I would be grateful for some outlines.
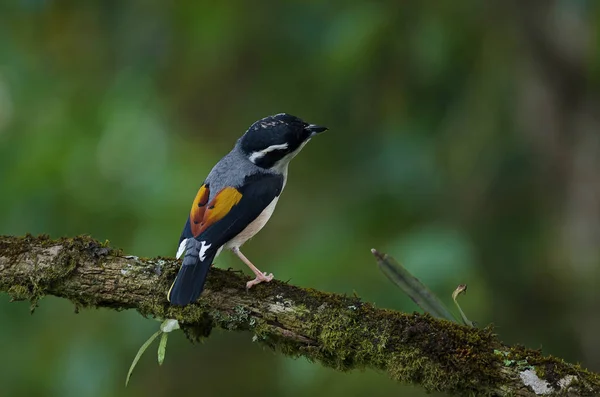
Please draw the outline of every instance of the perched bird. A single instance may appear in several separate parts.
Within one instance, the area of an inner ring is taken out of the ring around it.
[[[190,213],[180,238],[177,254],[178,259],[185,253],[181,268],[168,293],[168,298],[172,305],[184,306],[196,300],[202,292],[206,277],[215,257],[226,247],[239,257],[257,276],[246,284],[247,289],[261,282],[270,282],[274,275],[261,272],[240,250],[241,246],[263,228],[271,216],[287,180],[289,162],[293,159],[313,136],[328,128],[304,122],[299,118],[282,112],[257,121],[239,138],[231,152],[224,156],[212,169],[200,188],[193,202]]]

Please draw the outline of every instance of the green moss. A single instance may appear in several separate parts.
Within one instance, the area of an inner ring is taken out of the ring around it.
[[[169,310],[169,317],[181,315],[188,322],[200,313],[209,313],[211,325],[230,330],[251,330],[254,334],[254,340],[286,355],[293,357],[304,356],[310,360],[343,371],[369,367],[387,371],[393,379],[405,382],[420,382],[429,390],[441,390],[461,392],[481,390],[481,384],[498,385],[502,382],[497,368],[502,366],[502,358],[494,354],[494,348],[502,348],[491,329],[476,329],[434,319],[429,315],[405,314],[376,308],[363,302],[358,298],[325,293],[310,289],[303,289],[275,281],[266,285],[259,285],[249,292],[252,301],[265,301],[285,307],[285,302],[291,302],[289,311],[284,310],[271,318],[253,316],[245,306],[236,306],[229,312],[221,310],[216,311],[209,309],[211,294],[206,294],[197,304],[173,311]],[[215,268],[210,274],[207,284],[207,290],[229,290],[242,293],[245,279],[236,273]],[[293,329],[296,334],[285,329]],[[174,272],[168,279],[174,278]]]
[[[8,293],[13,301],[31,300],[32,296],[33,296],[31,292],[27,287],[20,285],[13,285],[8,288]]]
[[[388,372],[393,379],[400,380],[407,383],[419,383],[427,390],[438,390],[447,384],[452,385],[458,385],[460,381],[458,373],[449,373],[430,359],[424,356],[419,349],[413,349],[409,348],[401,352],[393,355],[390,359]],[[451,387],[456,388],[456,386]]]
[[[355,296],[350,297],[295,287],[279,281],[259,285],[245,292],[245,282],[249,278],[237,272],[215,268],[209,274],[205,292],[199,301],[183,308],[170,306],[165,296],[178,270],[178,263],[171,258],[135,259],[125,270],[128,283],[152,290],[149,298],[134,302],[136,309],[143,315],[161,319],[172,318],[178,320],[184,333],[194,342],[203,341],[215,327],[231,330],[248,330],[254,333],[254,340],[291,357],[303,356],[310,360],[343,371],[369,367],[385,371],[394,379],[403,382],[422,384],[427,390],[440,390],[464,395],[479,393],[483,390],[502,390],[504,379],[499,378],[506,372],[498,370],[508,367],[520,370],[534,368],[537,374],[555,387],[567,375],[577,375],[576,384],[585,390],[600,389],[598,376],[552,357],[543,357],[541,352],[518,347],[508,347],[501,344],[491,328],[478,329],[436,319],[428,315],[409,314],[379,309]],[[82,262],[95,262],[101,267],[105,257],[122,253],[85,236],[68,239],[51,240],[46,236],[26,236],[20,239],[0,240],[0,251],[9,250],[14,261],[30,245],[49,247],[61,244],[64,248],[60,253],[54,266],[36,279],[19,280],[16,276],[5,289],[16,299],[28,299],[34,302],[54,285],[70,277]],[[68,295],[79,306],[94,306],[100,303],[78,297]],[[223,290],[236,303],[223,302]],[[119,303],[116,309],[134,307],[126,303]]]
[[[405,382],[420,382],[429,390],[452,390],[456,391],[479,390],[480,383],[495,384],[500,382],[496,368],[502,362],[488,347],[498,345],[491,330],[479,330],[434,319],[427,315],[410,315],[376,308],[357,299],[310,290],[305,291],[289,286],[282,287],[275,284],[269,294],[260,298],[271,299],[280,294],[291,300],[295,299],[293,317],[297,317],[298,322],[290,324],[287,317],[285,322],[291,329],[298,330],[309,342],[282,334],[280,328],[271,325],[268,320],[259,320],[254,328],[255,340],[289,356],[296,357],[302,355],[311,360],[342,371],[371,367],[387,371],[394,379]],[[245,314],[240,317],[227,315],[225,319],[218,318],[217,324],[228,329],[247,329]]]
[[[232,312],[219,311],[215,310],[210,311],[210,314],[213,319],[215,325],[223,329],[230,330],[250,330],[256,323],[256,319],[250,316],[250,311],[242,306],[238,305],[234,307]]]
[[[58,246],[62,247],[50,266],[45,267],[43,271],[35,271],[29,274],[3,278],[0,286],[12,292],[13,299],[28,299],[34,307],[47,291],[71,276],[77,267],[85,261],[96,261],[105,256],[116,255],[120,252],[107,247],[88,236],[79,236],[72,238],[51,239],[48,235],[35,236],[28,234],[22,237],[3,236],[0,240],[0,252],[9,259],[10,264],[14,265],[22,255],[34,249],[51,249]]]
[[[493,339],[490,332],[475,330],[444,321],[436,320],[427,315],[413,315],[377,310],[370,305],[361,305],[359,309],[325,310],[315,316],[316,327],[312,336],[317,339],[322,347],[316,359],[326,365],[342,371],[369,366],[386,370],[395,379],[405,382],[419,381],[428,390],[463,390],[476,389],[469,383],[475,380],[492,384],[501,380],[493,369],[497,360],[488,348]],[[479,367],[472,367],[475,362]]]

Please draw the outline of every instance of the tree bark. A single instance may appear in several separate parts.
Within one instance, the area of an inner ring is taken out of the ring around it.
[[[542,355],[540,351],[506,345],[499,341],[491,328],[481,329],[471,328],[419,314],[409,314],[378,308],[355,297],[349,297],[296,287],[276,280],[245,290],[246,277],[236,272],[215,268],[210,271],[205,290],[199,301],[183,308],[170,306],[166,299],[166,293],[179,267],[179,262],[171,258],[141,258],[130,256],[86,236],[53,240],[46,236],[27,237],[0,236],[0,291],[7,292],[15,300],[31,300],[33,309],[43,295],[52,295],[69,299],[77,308],[104,307],[118,310],[134,309],[143,315],[163,319],[172,318],[177,320],[190,340],[195,341],[209,336],[212,327],[253,332],[256,341],[288,356],[302,356],[341,371],[363,368],[371,368],[386,372],[393,379],[422,386],[427,390],[460,395],[520,396],[551,395],[587,396],[600,395],[600,376],[557,358]]]

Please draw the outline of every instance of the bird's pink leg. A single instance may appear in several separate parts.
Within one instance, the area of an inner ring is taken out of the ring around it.
[[[267,272],[262,272],[252,264],[250,260],[237,248],[232,248],[232,251],[252,270],[256,276],[255,279],[247,282],[246,287],[248,289],[257,284],[264,282],[270,282],[274,277],[272,273],[267,275]]]

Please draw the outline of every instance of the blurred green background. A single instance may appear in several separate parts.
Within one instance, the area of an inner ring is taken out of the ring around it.
[[[380,306],[411,312],[417,308],[379,272],[369,250],[373,247],[392,254],[446,300],[459,282],[470,285],[463,304],[468,316],[484,326],[492,322],[504,342],[526,344],[600,372],[600,54],[600,1],[542,1],[332,2],[309,1],[219,2],[5,0],[0,2],[0,234],[47,233],[54,237],[89,234],[139,256],[173,255],[194,194],[210,169],[254,120],[277,112],[288,112],[331,129],[308,145],[290,167],[290,179],[273,219],[243,251],[263,270],[298,285],[359,296]],[[217,331],[202,345],[191,345],[180,332],[170,337],[165,364],[158,368],[154,346],[142,359],[126,390],[124,378],[137,349],[159,324],[134,312],[84,311],[76,315],[70,302],[47,297],[31,317],[27,302],[11,303],[6,294],[0,295],[0,396],[145,396],[149,395],[424,396],[419,388],[400,386],[375,371],[339,373],[305,361],[287,359],[251,342],[252,334]],[[220,256],[217,266],[249,270],[228,252]]]

